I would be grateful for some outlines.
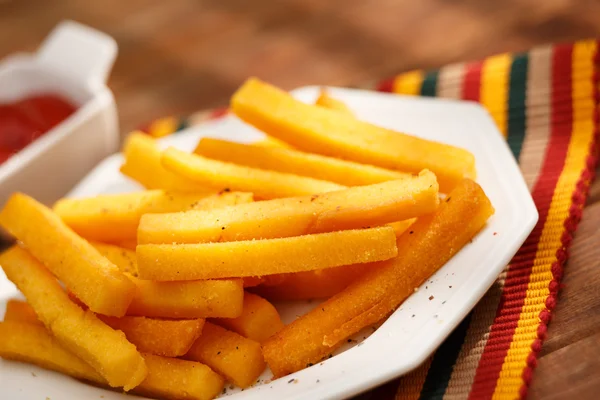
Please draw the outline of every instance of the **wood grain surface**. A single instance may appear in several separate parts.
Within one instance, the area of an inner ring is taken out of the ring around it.
[[[600,2],[573,0],[509,0],[503,1],[449,0],[330,0],[253,0],[129,0],[82,1],[78,0],[0,0],[0,57],[16,51],[33,51],[57,22],[68,17],[104,31],[113,36],[119,44],[119,55],[109,82],[117,100],[122,130],[127,132],[139,124],[160,116],[185,114],[205,108],[225,105],[232,92],[247,76],[256,75],[287,89],[308,84],[353,85],[362,84],[414,68],[433,68],[452,62],[476,59],[499,52],[525,50],[538,44],[600,36]],[[600,398],[600,190],[600,182],[595,182],[565,270],[564,285],[529,394],[529,399]]]

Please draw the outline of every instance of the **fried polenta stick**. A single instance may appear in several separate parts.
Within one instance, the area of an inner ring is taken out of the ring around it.
[[[291,272],[295,272],[377,261],[388,259],[397,256],[395,231],[390,227],[350,230],[286,238],[218,243],[186,244],[155,244],[137,245],[138,273],[140,278],[167,281],[175,281],[201,279],[213,279],[233,277],[259,276]]]
[[[224,384],[224,379],[209,367],[199,362],[190,361],[147,354],[143,354],[148,366],[148,378],[133,392],[152,397],[180,400],[186,400],[190,399],[197,400],[209,400],[214,398],[222,391]]]
[[[259,343],[211,323],[207,322],[201,335],[184,358],[190,360],[197,361],[207,365],[233,383],[242,388],[252,385],[264,370],[266,366]]]
[[[89,365],[69,351],[42,326],[12,321],[0,323],[0,357],[10,360],[25,362],[37,365],[43,368],[56,371],[76,378],[86,380],[102,385],[108,385],[105,379],[100,375]],[[174,400],[210,400],[219,394],[223,387],[224,382],[222,378],[205,365],[195,362],[144,354],[143,356],[149,372],[143,382],[131,391],[134,393]]]
[[[185,354],[201,333],[204,323],[204,319],[184,320],[174,320],[154,319],[143,317],[110,317],[97,315],[100,320],[116,330],[122,331],[130,342],[135,345],[140,352],[158,355],[166,357],[178,357]],[[4,320],[30,323],[43,325],[37,317],[32,307],[25,302],[11,299],[7,304]]]
[[[135,345],[140,352],[152,354],[167,357],[178,357],[187,353],[194,342],[200,336],[205,322],[204,319],[182,320],[172,320],[127,316],[118,318],[98,315],[99,319],[114,329],[122,331],[130,342]]]
[[[51,210],[27,195],[15,193],[9,199],[0,213],[0,224],[21,242],[29,252],[65,284],[68,290],[72,292],[93,311],[106,315],[123,316],[132,300],[136,287],[117,267],[104,257],[89,243],[74,232]]]
[[[423,171],[417,176],[401,180],[387,182],[317,195],[272,200],[239,205],[216,210],[199,211],[165,214],[147,214],[142,217],[138,231],[138,244],[159,243],[197,243],[290,237],[308,234],[376,226],[417,217],[435,211],[439,203],[437,182],[435,175],[428,171]]]
[[[475,178],[475,157],[466,150],[453,146],[423,139],[370,124],[336,111],[300,102],[287,93],[255,78],[249,78],[231,98],[231,108],[238,117],[269,135],[282,140],[300,150],[344,159],[395,170],[409,172],[418,172],[423,169],[428,169],[436,174],[442,192],[447,193],[464,178]]]
[[[398,172],[377,167],[310,153],[301,152],[293,149],[271,148],[260,146],[249,145],[211,138],[202,138],[194,152],[202,156],[221,161],[233,163],[249,167],[275,171],[313,178],[328,181],[347,186],[356,186],[373,184],[410,177],[411,173]]]
[[[288,144],[280,140],[267,135],[266,135],[264,139],[257,142],[253,143],[253,145],[264,147],[273,148],[286,148],[290,149],[293,147]]]
[[[124,334],[111,328],[98,319],[93,312],[83,310],[73,303],[57,281],[48,270],[24,250],[15,246],[0,255],[0,264],[7,276],[25,296],[39,318],[63,346],[89,364],[113,387],[122,387],[127,391],[139,385],[146,376],[147,370],[144,360],[133,344],[127,341]]]
[[[28,303],[24,301],[13,299],[9,299],[6,305],[6,310],[4,316],[4,321],[11,321],[31,323],[38,324],[43,326],[42,322],[38,319],[36,314],[32,307]]]
[[[191,193],[170,193],[160,190],[150,190],[148,191],[119,194],[101,195],[94,197],[75,199],[68,198],[60,200],[54,205],[54,211],[73,230],[86,239],[109,243],[113,243],[128,240],[135,240],[139,221],[142,215],[148,213],[162,213],[182,211],[193,209],[202,210],[252,202],[252,193],[226,192],[211,195]]]
[[[263,347],[265,358],[277,378],[304,368],[308,363],[317,363],[345,339],[367,326],[374,324],[390,314],[418,287],[462,248],[484,225],[494,210],[482,189],[473,181],[465,179],[450,194],[435,213],[422,217],[410,228],[413,234],[403,235],[398,238],[399,257],[380,263],[341,292],[320,305],[314,310],[296,320],[266,341]]]
[[[178,150],[174,148],[169,148],[163,154],[162,163],[165,168],[190,180],[218,189],[228,188],[238,191],[254,193],[257,198],[268,199],[313,194],[344,189],[344,186],[331,182],[290,174],[247,167],[210,159]]]
[[[0,322],[0,358],[34,364],[46,369],[56,371],[76,378],[98,383],[107,384],[106,380],[88,364],[68,350],[54,337],[50,334],[39,320],[33,319],[33,323],[5,318],[5,322]]]
[[[364,265],[358,264],[350,265],[312,271],[299,272],[288,274],[282,274],[282,282],[272,285],[261,285],[252,289],[252,291],[270,300],[301,300],[324,299],[332,296],[340,292],[353,282],[366,273],[369,270]]]
[[[132,132],[126,139],[123,149],[123,153],[125,160],[120,169],[121,173],[138,182],[147,189],[160,189],[173,192],[180,192],[203,193],[209,194],[214,193],[214,189],[208,188],[195,182],[173,173],[167,170],[162,166],[161,161],[162,153],[158,146],[156,141],[147,135],[141,132]]]
[[[137,291],[127,311],[127,315],[163,318],[182,318],[189,319],[215,317],[234,318],[242,314],[243,298],[243,283],[241,279],[206,280],[199,280],[168,282],[144,280],[132,278],[137,287]]]
[[[137,258],[135,252],[115,246],[98,243],[92,244],[107,258],[128,275],[137,288],[136,292],[127,311],[127,315],[161,318],[182,318],[191,319],[209,317],[237,317],[242,313],[243,291],[244,285],[240,279],[216,280],[204,280],[173,282],[154,281],[137,279]]]
[[[273,305],[263,298],[255,294],[246,292],[244,296],[244,304],[242,314],[236,318],[218,318],[211,321],[215,323],[239,334],[245,337],[261,343],[284,327],[278,312]]]

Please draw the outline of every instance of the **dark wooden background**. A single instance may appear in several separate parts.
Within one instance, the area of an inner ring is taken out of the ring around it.
[[[525,50],[537,44],[600,36],[600,2],[577,0],[362,0],[171,0],[89,0],[0,0],[0,57],[15,51],[34,50],[56,23],[65,18],[73,19],[105,31],[117,40],[120,53],[109,82],[118,103],[121,125],[124,132],[156,117],[173,114],[185,114],[204,108],[225,105],[230,95],[247,76],[256,75],[286,88],[309,84],[351,85],[372,81],[411,69],[437,67],[450,62],[476,59],[499,52]],[[600,399],[600,199],[600,183],[595,183],[572,249],[564,279],[564,286],[530,392],[530,399]]]

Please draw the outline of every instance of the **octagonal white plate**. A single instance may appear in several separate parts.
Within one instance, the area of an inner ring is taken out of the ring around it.
[[[538,219],[537,211],[513,157],[508,147],[485,110],[476,103],[399,96],[356,90],[331,88],[331,94],[349,105],[360,118],[382,126],[462,147],[471,151],[476,157],[479,182],[496,208],[496,213],[477,237],[433,276],[413,295],[374,334],[370,329],[355,336],[356,341],[341,349],[326,361],[278,380],[270,381],[270,372],[266,372],[254,387],[241,391],[228,386],[224,394],[233,400],[296,399],[332,399],[352,396],[414,369],[434,351],[482,297],[531,231]],[[123,394],[94,387],[61,375],[24,364],[0,360],[0,398],[36,400],[125,399]],[[176,134],[161,141],[165,146],[172,145],[185,150],[192,150],[200,137],[210,136],[250,143],[261,138],[262,134],[231,116]],[[139,190],[137,185],[120,175],[118,169],[122,159],[119,154],[106,159],[73,190],[71,196],[81,196]],[[277,304],[285,323],[289,323],[299,315],[318,305],[317,301]],[[5,299],[18,295],[16,288],[0,275],[0,315],[4,310]],[[293,92],[296,97],[307,102],[315,101],[318,91],[317,87],[304,87]]]

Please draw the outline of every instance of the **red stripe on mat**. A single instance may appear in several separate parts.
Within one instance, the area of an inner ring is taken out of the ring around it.
[[[478,61],[467,64],[465,68],[465,73],[463,83],[463,87],[462,98],[465,100],[479,101],[480,97],[481,85],[481,74],[483,65],[483,61]]]
[[[491,398],[494,392],[499,374],[508,351],[519,319],[525,298],[530,276],[542,231],[547,218],[554,191],[565,161],[572,129],[571,121],[564,121],[564,116],[558,116],[553,109],[551,119],[552,125],[551,134],[542,168],[540,172],[541,177],[535,184],[532,194],[539,212],[540,218],[533,231],[515,257],[519,262],[510,266],[494,323],[491,328],[490,336],[487,342],[477,368],[469,399]],[[573,46],[555,47],[553,55],[552,86],[555,87],[571,78],[572,54]],[[557,124],[559,117],[562,123]],[[572,117],[572,108],[569,113]]]
[[[382,92],[386,92],[390,93],[393,92],[394,80],[396,78],[391,78],[381,82],[377,85],[376,90]]]

